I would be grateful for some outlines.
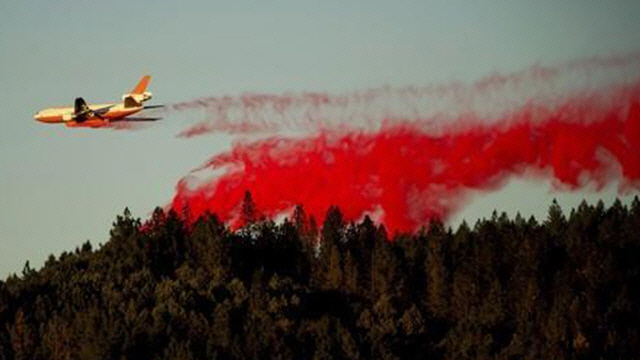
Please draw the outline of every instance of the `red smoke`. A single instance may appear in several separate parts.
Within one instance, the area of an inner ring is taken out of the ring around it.
[[[231,151],[215,156],[198,170],[214,170],[222,173],[210,181],[193,185],[190,176],[179,181],[171,207],[180,213],[187,206],[191,221],[208,210],[234,225],[239,225],[239,210],[245,190],[251,191],[255,202],[264,215],[274,217],[283,213],[288,215],[296,204],[303,205],[307,213],[321,219],[328,207],[337,204],[348,219],[356,220],[369,212],[393,230],[411,231],[434,217],[444,219],[461,206],[468,190],[494,190],[512,176],[530,175],[551,177],[556,185],[574,189],[593,182],[598,188],[620,177],[626,186],[637,188],[640,177],[640,80],[627,84],[556,98],[547,105],[529,103],[504,113],[498,120],[486,121],[476,113],[460,116],[443,128],[425,128],[424,122],[389,122],[376,130],[343,132],[324,131],[318,135],[297,139],[272,138],[249,144],[236,144]]]
[[[509,74],[492,74],[471,84],[451,83],[442,85],[410,86],[399,88],[386,86],[336,95],[313,92],[274,94],[246,93],[236,96],[209,97],[168,105],[164,111],[204,110],[206,118],[181,132],[178,136],[188,138],[209,133],[225,132],[235,134],[262,132],[273,133],[280,130],[313,131],[328,129],[374,130],[379,128],[384,118],[389,122],[404,121],[420,122],[425,119],[450,118],[462,113],[472,114],[486,122],[502,116],[505,111],[513,112],[527,103],[541,104],[548,107],[556,107],[566,94],[586,89],[620,84],[640,76],[640,52],[616,56],[583,58],[551,66],[535,65],[520,71]]]

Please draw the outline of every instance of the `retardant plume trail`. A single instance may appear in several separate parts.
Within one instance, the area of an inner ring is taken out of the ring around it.
[[[637,189],[640,173],[640,79],[622,85],[606,87],[596,92],[583,92],[559,99],[549,106],[527,104],[506,114],[497,122],[487,123],[474,114],[459,117],[452,127],[436,134],[409,124],[391,124],[378,130],[342,133],[326,131],[318,135],[300,139],[273,138],[249,144],[236,144],[231,151],[215,156],[196,171],[211,170],[222,173],[210,181],[193,186],[193,178],[189,176],[179,181],[171,207],[180,213],[187,206],[191,221],[208,210],[235,226],[239,225],[239,209],[245,190],[251,191],[255,202],[264,214],[271,217],[289,212],[295,204],[302,204],[307,212],[320,219],[331,204],[338,204],[347,218],[356,220],[366,214],[374,214],[392,230],[411,231],[434,217],[445,219],[463,204],[468,191],[496,189],[512,176],[533,174],[552,177],[556,186],[576,189],[591,183],[601,186],[620,178],[628,188]]]
[[[210,133],[221,132],[233,133],[270,132],[281,130],[319,130],[340,128],[355,130],[377,130],[383,121],[412,121],[417,127],[426,119],[450,118],[462,113],[472,113],[484,121],[499,119],[507,112],[512,112],[526,103],[553,105],[568,93],[624,82],[628,79],[640,76],[640,52],[616,56],[582,58],[553,66],[532,66],[524,70],[505,75],[495,74],[481,79],[470,85],[457,83],[429,86],[410,86],[401,88],[383,87],[351,92],[339,95],[315,92],[274,94],[264,94],[248,93],[237,96],[208,97],[169,105],[165,110],[175,112],[198,109],[205,111],[205,119],[181,132],[179,136],[187,138]]]

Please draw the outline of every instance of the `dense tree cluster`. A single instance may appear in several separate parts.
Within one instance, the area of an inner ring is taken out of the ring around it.
[[[326,359],[330,358],[425,359],[498,358],[503,359],[640,358],[640,201],[636,198],[629,208],[616,201],[611,207],[583,204],[566,216],[554,201],[544,222],[495,214],[489,219],[479,221],[472,227],[464,223],[454,232],[435,220],[415,234],[397,234],[390,238],[382,225],[376,226],[368,217],[358,224],[346,221],[337,207],[330,208],[321,227],[298,206],[291,219],[280,224],[257,218],[253,204],[244,204],[246,226],[233,232],[211,214],[186,225],[177,214],[157,209],[146,224],[132,217],[127,210],[115,220],[108,242],[94,250],[88,242],[73,252],[50,258],[39,272],[26,265],[21,276],[11,276],[0,284],[0,359]]]

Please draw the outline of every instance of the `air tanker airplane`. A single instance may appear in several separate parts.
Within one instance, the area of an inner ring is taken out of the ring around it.
[[[70,127],[101,127],[116,121],[152,121],[159,120],[159,118],[126,118],[142,110],[147,109],[163,107],[163,105],[144,106],[142,103],[152,98],[152,94],[145,90],[152,76],[143,76],[135,88],[129,93],[122,95],[122,103],[114,103],[89,105],[80,97],[76,98],[74,107],[55,107],[42,110],[36,113],[34,117],[38,121],[46,123],[63,123]]]

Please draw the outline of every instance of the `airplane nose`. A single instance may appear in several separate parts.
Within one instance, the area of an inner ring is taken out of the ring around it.
[[[38,112],[34,115],[34,119],[37,121],[42,122],[46,122],[46,118],[45,117],[42,113],[43,112]]]

